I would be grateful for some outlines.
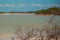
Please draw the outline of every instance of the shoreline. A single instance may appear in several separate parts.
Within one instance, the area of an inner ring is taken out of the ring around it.
[[[1,15],[32,15],[43,16],[51,16],[53,14],[41,14],[29,13],[4,13],[0,14]],[[55,16],[60,16],[60,15],[56,14]]]
[[[54,14],[52,14],[36,14],[39,16],[50,16]],[[54,15],[56,16],[60,16],[60,15]]]

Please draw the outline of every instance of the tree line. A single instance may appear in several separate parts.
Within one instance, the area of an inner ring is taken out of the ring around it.
[[[56,7],[52,7],[54,8],[49,8],[45,10],[44,9],[40,10],[39,9],[36,13],[36,15],[42,14],[45,15],[49,15],[53,14],[56,15],[60,15],[60,8]]]

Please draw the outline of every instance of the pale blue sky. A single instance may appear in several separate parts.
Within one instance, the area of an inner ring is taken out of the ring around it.
[[[6,11],[4,12],[15,11],[34,11],[42,9],[45,9],[56,6],[57,7],[59,7],[60,5],[60,0],[0,0],[0,11]]]

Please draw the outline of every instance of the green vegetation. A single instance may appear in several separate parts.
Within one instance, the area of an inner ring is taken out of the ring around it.
[[[0,12],[0,14],[7,13],[5,12]]]
[[[38,10],[36,13],[36,15],[42,14],[45,15],[49,15],[53,14],[56,15],[60,15],[60,9],[56,7],[52,7],[54,8],[50,8],[45,10]]]

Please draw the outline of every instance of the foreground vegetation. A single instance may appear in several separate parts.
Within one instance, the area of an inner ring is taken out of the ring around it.
[[[47,28],[44,27],[42,30],[36,27],[32,28],[29,30],[29,28],[24,30],[24,31],[21,30],[21,26],[20,28],[18,28],[15,34],[16,35],[18,36],[13,37],[12,40],[60,40],[60,27],[56,27],[55,29],[55,27],[49,28],[45,27]],[[16,37],[16,38],[15,39],[15,37]]]

